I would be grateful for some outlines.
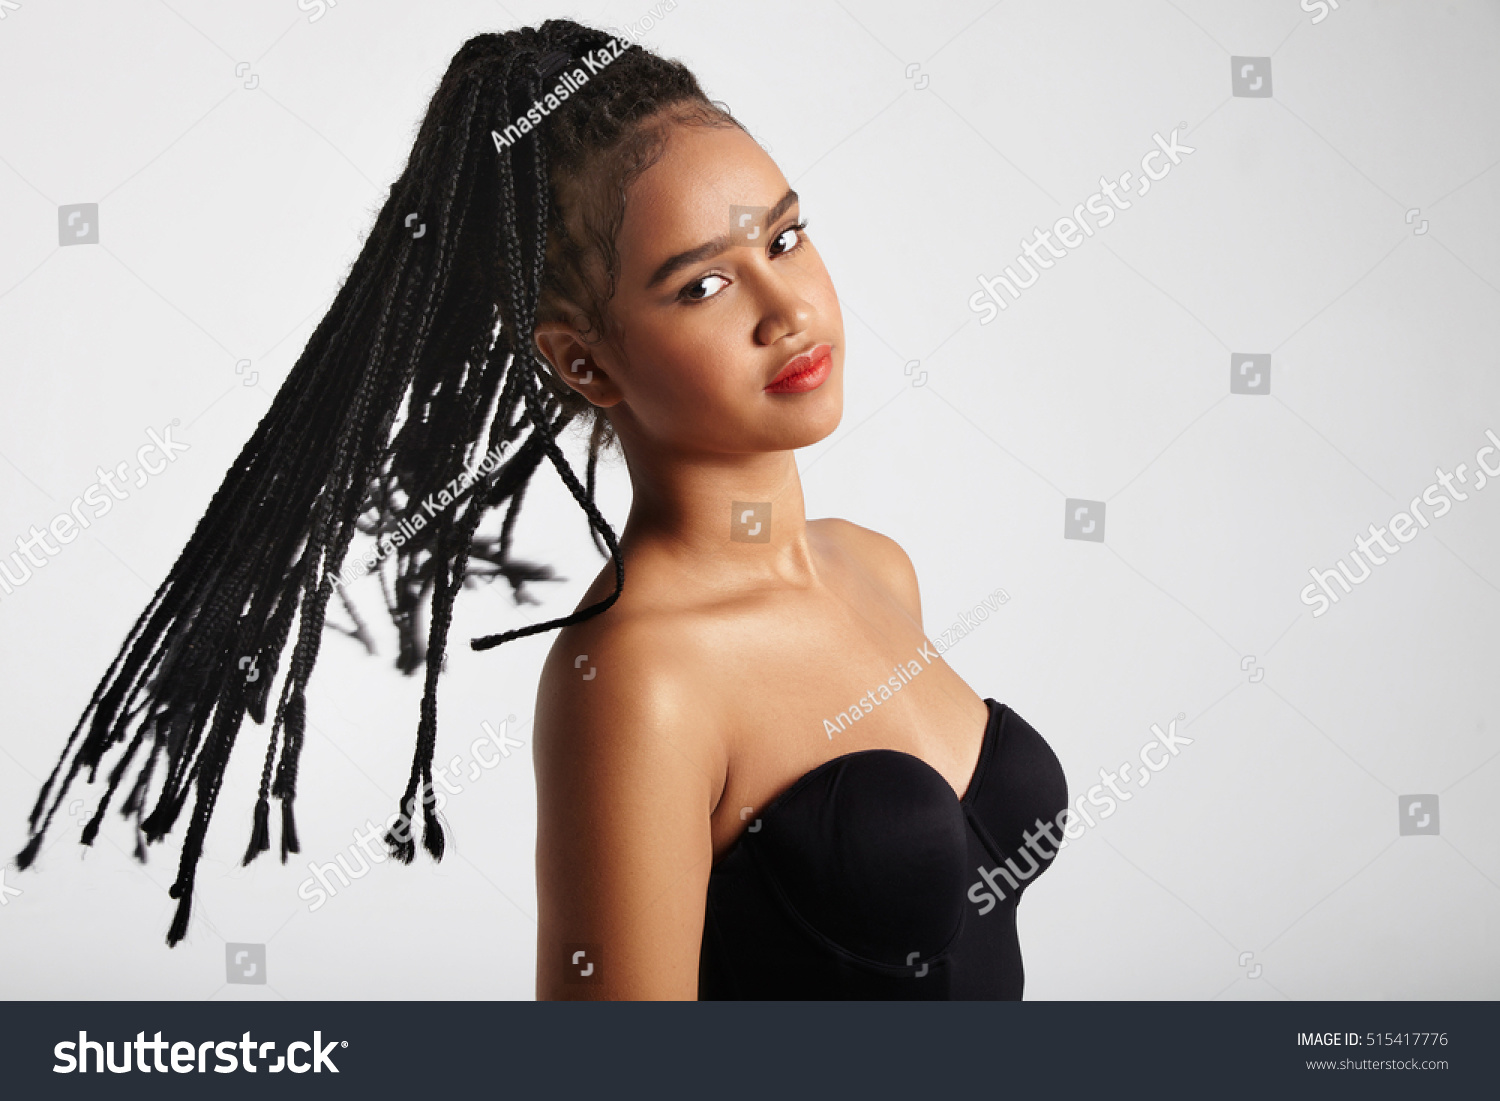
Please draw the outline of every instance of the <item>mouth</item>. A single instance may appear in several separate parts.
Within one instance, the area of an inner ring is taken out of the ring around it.
[[[831,344],[824,343],[817,345],[809,351],[795,357],[787,363],[764,389],[769,393],[798,393],[810,391],[822,385],[831,373]]]

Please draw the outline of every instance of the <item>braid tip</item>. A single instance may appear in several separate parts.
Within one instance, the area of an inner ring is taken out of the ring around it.
[[[441,861],[445,850],[445,839],[444,832],[429,803],[424,809],[423,834],[422,838],[423,846],[436,861]]]
[[[242,861],[242,866],[247,866],[259,854],[269,849],[270,845],[269,830],[269,800],[263,795],[258,798],[254,810],[252,834]]]
[[[384,840],[392,857],[404,864],[411,865],[415,854],[415,845],[408,835],[404,841],[397,837],[393,830],[387,830]]]
[[[292,805],[292,796],[284,794],[281,798],[282,818],[281,845],[281,861],[285,865],[289,853],[300,853],[300,847],[296,831]]]
[[[383,837],[385,843],[392,857],[404,864],[411,865],[415,854],[415,844],[412,838],[412,820],[411,816],[415,809],[415,802],[410,789],[402,802],[402,810],[393,825],[388,828]]]
[[[34,834],[28,843],[16,856],[16,862],[19,870],[25,870],[33,863],[38,853],[43,837],[43,833],[39,832]]]
[[[176,910],[166,938],[167,947],[174,947],[186,936],[191,910],[191,887],[186,891],[180,891],[175,883],[172,889],[172,897],[180,897],[179,905]]]

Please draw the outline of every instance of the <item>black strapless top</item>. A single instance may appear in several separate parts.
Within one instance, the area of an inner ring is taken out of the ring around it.
[[[766,807],[711,871],[698,979],[700,999],[1020,999],[1025,979],[1014,917],[1019,894],[1050,863],[1062,834],[1056,823],[1067,806],[1066,778],[1054,753],[1036,731],[1008,706],[986,698],[989,715],[975,772],[962,799],[936,770],[919,758],[897,750],[871,749],[838,756],[807,772]],[[1038,824],[1048,823],[1052,842]]]

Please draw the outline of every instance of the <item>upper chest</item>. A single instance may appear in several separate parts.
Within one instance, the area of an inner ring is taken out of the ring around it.
[[[723,855],[758,812],[804,775],[834,758],[867,749],[893,749],[922,759],[947,781],[957,797],[965,790],[977,763],[988,712],[983,699],[948,666],[895,596],[872,578],[852,572],[816,594],[779,594],[759,605],[714,620],[706,632],[695,632],[694,660],[702,670],[705,715],[721,745],[725,774],[710,818],[715,859]]]

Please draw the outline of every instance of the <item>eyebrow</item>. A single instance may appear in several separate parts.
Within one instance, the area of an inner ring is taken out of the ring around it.
[[[730,247],[733,242],[733,235],[726,233],[692,249],[677,254],[669,258],[659,266],[646,285],[648,290],[665,281],[679,270],[718,255]],[[767,212],[765,221],[767,225],[774,223],[799,201],[797,193],[791,188]]]

